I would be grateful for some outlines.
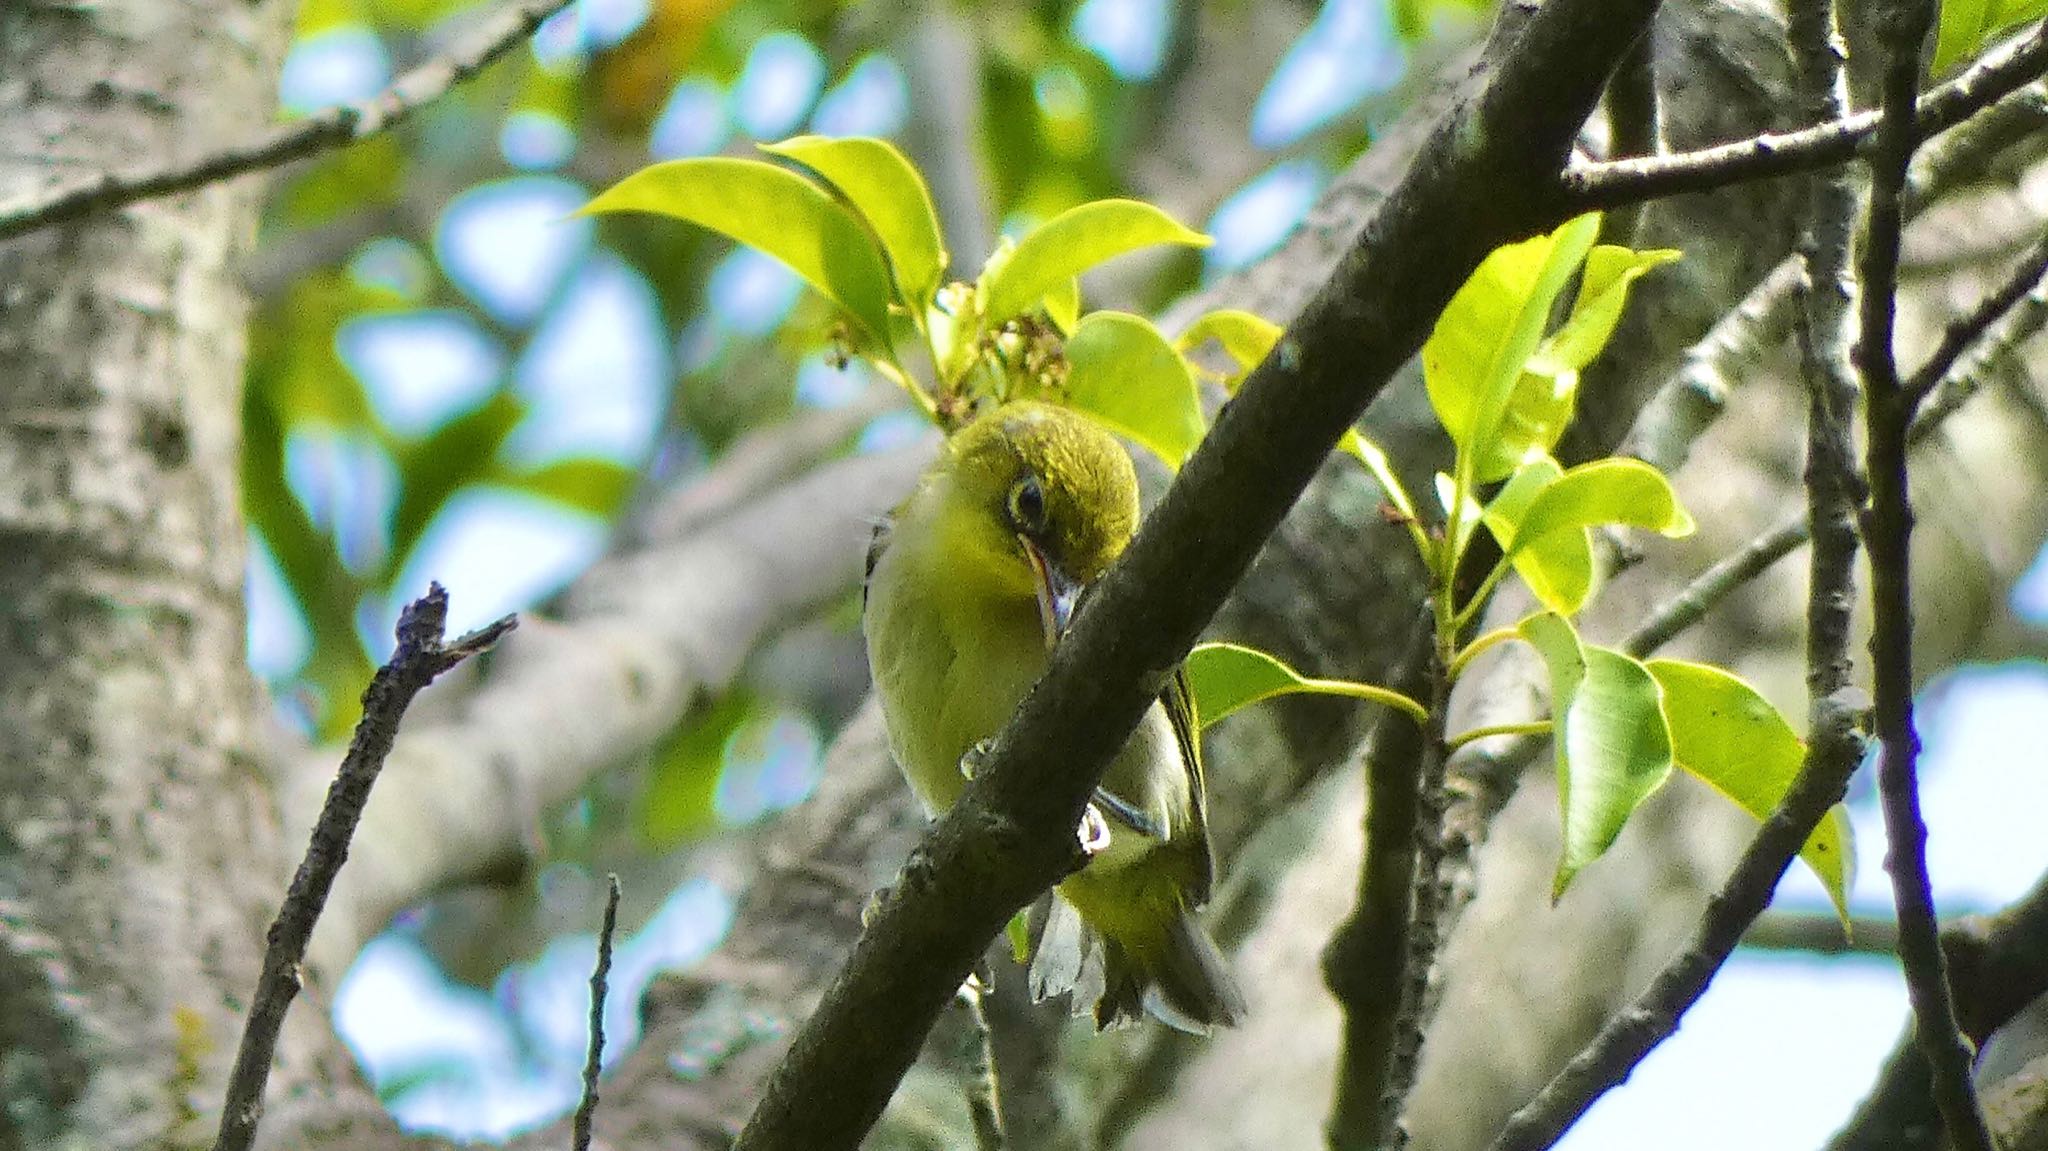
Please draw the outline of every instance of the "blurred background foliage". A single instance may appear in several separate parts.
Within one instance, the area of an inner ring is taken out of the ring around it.
[[[321,740],[346,734],[399,606],[435,577],[454,590],[458,627],[545,601],[605,549],[649,491],[687,481],[748,433],[798,411],[851,404],[870,383],[829,364],[826,309],[778,265],[703,233],[649,218],[570,219],[587,197],[654,159],[728,153],[802,132],[896,137],[931,177],[955,256],[969,275],[994,238],[1091,198],[1127,194],[1155,200],[1218,238],[1208,252],[1118,267],[1088,284],[1092,304],[1145,310],[1272,251],[1298,223],[1323,186],[1401,105],[1406,60],[1474,36],[1485,14],[1469,0],[1216,0],[1007,0],[973,5],[887,0],[579,0],[518,52],[391,133],[282,172],[276,181],[249,279],[255,302],[246,404],[244,497],[252,532],[250,661],[272,688],[284,721]],[[615,971],[614,1035],[630,1035],[635,992],[655,970],[702,955],[722,932],[731,901],[688,848],[801,800],[815,781],[822,745],[865,690],[856,602],[790,629],[754,659],[732,693],[679,723],[660,753],[607,775],[535,833],[531,872],[502,887],[449,898],[407,916],[363,955],[336,1005],[339,1022],[392,1106],[410,1123],[468,1134],[500,1134],[573,1104],[591,939],[601,873],[625,874],[632,928]],[[286,116],[366,97],[441,49],[492,5],[465,0],[305,0],[280,90]],[[886,416],[846,448],[851,451],[904,433]]]

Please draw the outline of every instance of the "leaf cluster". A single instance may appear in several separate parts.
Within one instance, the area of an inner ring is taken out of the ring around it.
[[[1664,474],[1640,460],[1608,457],[1566,469],[1551,454],[1573,415],[1581,373],[1609,343],[1635,281],[1681,254],[1597,243],[1602,218],[1593,213],[1491,254],[1450,301],[1421,353],[1429,402],[1456,448],[1453,470],[1434,476],[1435,513],[1420,508],[1377,445],[1353,431],[1338,450],[1368,469],[1429,569],[1442,699],[1477,654],[1503,642],[1527,642],[1549,670],[1552,718],[1513,729],[1548,733],[1555,750],[1564,840],[1553,896],[1612,845],[1631,814],[1679,768],[1697,776],[1760,819],[1776,807],[1800,769],[1805,749],[1789,724],[1750,686],[1721,668],[1675,660],[1645,661],[1584,640],[1571,621],[1598,590],[1594,531],[1623,525],[1681,537],[1695,528]],[[1171,342],[1143,317],[1112,311],[1081,312],[1078,276],[1096,265],[1145,246],[1207,243],[1154,206],[1130,200],[1099,200],[1068,210],[998,247],[973,281],[946,281],[948,256],[928,191],[913,165],[885,140],[802,137],[763,147],[783,164],[736,158],[685,159],[647,167],[594,199],[585,213],[650,212],[710,228],[776,257],[840,309],[839,344],[903,388],[940,427],[953,431],[984,406],[1028,396],[1083,411],[1178,467],[1205,432],[1195,382],[1205,375],[1231,392],[1284,338],[1275,323],[1232,309],[1204,314]],[[1203,644],[1188,657],[1197,714],[1208,724],[1257,701],[1289,694],[1329,694],[1386,704],[1427,725],[1426,705],[1382,686],[1304,675],[1269,654],[1235,644]],[[1837,807],[1802,852],[1844,915],[1851,862],[1847,814]],[[1512,572],[1542,606],[1517,624],[1462,642],[1492,592]],[[1461,598],[1455,578],[1483,528],[1501,556],[1476,592]],[[1213,341],[1236,366],[1219,374],[1192,356]],[[1481,729],[1449,738],[1450,749],[1504,729]]]

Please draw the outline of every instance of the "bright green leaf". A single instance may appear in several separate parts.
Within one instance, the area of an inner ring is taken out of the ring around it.
[[[1476,501],[1469,496],[1459,499],[1457,481],[1448,474],[1437,472],[1434,478],[1435,489],[1440,505],[1448,519],[1455,518],[1457,529],[1455,538],[1452,542],[1452,555],[1462,555],[1476,527],[1481,521],[1483,513]]]
[[[1604,349],[1618,323],[1633,283],[1648,271],[1681,258],[1683,253],[1669,249],[1637,251],[1615,245],[1598,245],[1587,256],[1579,292],[1567,323],[1543,343],[1529,365],[1531,371],[1555,376],[1583,369]]]
[[[1806,748],[1782,715],[1749,684],[1720,668],[1680,660],[1660,659],[1646,665],[1663,689],[1664,706],[1677,764],[1724,794],[1759,820],[1767,819],[1791,787],[1805,760]],[[1808,839],[1800,855],[1819,878],[1846,924],[1848,913],[1847,896],[1854,869],[1853,844],[1847,810],[1836,804]]]
[[[982,315],[997,325],[1036,306],[1060,281],[1072,278],[1105,261],[1143,247],[1161,244],[1207,247],[1211,238],[1188,229],[1154,206],[1134,200],[1110,199],[1083,204],[1060,214],[1023,236],[1003,260],[992,257],[978,284]]]
[[[583,207],[579,215],[637,211],[673,217],[714,230],[776,258],[849,313],[878,340],[888,333],[889,278],[882,256],[860,219],[815,183],[783,167],[761,161],[721,157],[700,157],[655,164],[627,177]]]
[[[1383,493],[1399,513],[1411,522],[1419,519],[1409,494],[1393,470],[1385,451],[1354,429],[1346,429],[1338,442],[1338,449],[1356,459],[1365,466],[1380,486]]]
[[[1170,467],[1176,470],[1203,436],[1204,425],[1194,382],[1183,359],[1148,320],[1131,314],[1099,310],[1082,319],[1065,345],[1069,371],[1065,382],[1068,404],[1088,413],[1159,455]]]
[[[1250,312],[1233,309],[1225,309],[1210,312],[1198,318],[1175,340],[1175,348],[1185,355],[1214,339],[1238,366],[1238,370],[1225,376],[1224,387],[1233,395],[1246,376],[1268,355],[1283,333],[1280,326]]]
[[[493,481],[592,515],[607,518],[617,512],[638,481],[639,474],[636,470],[611,460],[595,457],[580,457],[556,461],[526,472],[505,472]]]
[[[1936,75],[1945,71],[1957,62],[1975,55],[1992,32],[1999,13],[1997,0],[1941,0],[1936,47],[1931,71]]]
[[[918,306],[929,301],[947,264],[939,223],[927,186],[911,162],[892,144],[878,138],[802,136],[760,147],[766,152],[792,159],[816,172],[841,193],[872,226],[894,268],[896,281],[907,305]]]
[[[1519,626],[1520,634],[1542,653],[1549,670],[1555,730],[1554,744],[1563,818],[1563,849],[1553,886],[1553,899],[1560,896],[1575,874],[1609,848],[1632,813],[1668,777],[1673,764],[1671,736],[1662,712],[1659,683],[1642,663],[1617,651],[1582,644],[1571,624],[1559,614],[1545,612],[1525,618]]]
[[[1555,461],[1545,454],[1520,466],[1486,509],[1485,521],[1517,572],[1544,606],[1566,617],[1576,613],[1590,598],[1595,580],[1594,556],[1587,532],[1554,532],[1516,548],[1516,529],[1536,499],[1565,473]]]
[[[1072,334],[1076,328],[1081,314],[1081,299],[1078,279],[1069,278],[1057,284],[1045,294],[1043,305],[1049,319],[1062,334]]]
[[[1420,704],[1385,689],[1348,681],[1305,677],[1276,657],[1255,649],[1230,643],[1206,643],[1193,648],[1184,665],[1195,713],[1204,728],[1244,707],[1283,695],[1306,694],[1337,696],[1389,704],[1417,717],[1423,710]]]
[[[1500,433],[1528,361],[1540,345],[1551,307],[1594,242],[1601,218],[1595,212],[1571,220],[1550,234],[1501,248],[1489,255],[1447,306],[1423,350],[1425,381],[1434,410],[1460,451],[1460,479],[1485,482],[1506,477],[1522,459],[1527,445],[1502,442]]]
[[[1619,456],[1586,463],[1565,472],[1536,496],[1514,526],[1512,548],[1525,548],[1555,532],[1614,524],[1646,528],[1672,538],[1689,535],[1695,526],[1661,472],[1641,461]]]

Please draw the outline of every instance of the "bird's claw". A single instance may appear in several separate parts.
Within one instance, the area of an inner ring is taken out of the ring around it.
[[[890,888],[885,887],[874,890],[870,893],[861,911],[860,918],[863,931],[867,929],[881,910],[884,903],[890,892]]]
[[[993,744],[991,739],[984,739],[975,743],[961,758],[958,769],[963,779],[972,781],[992,753]]]

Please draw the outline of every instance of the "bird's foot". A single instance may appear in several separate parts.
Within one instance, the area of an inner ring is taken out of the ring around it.
[[[863,932],[867,929],[880,911],[891,890],[888,886],[871,891],[862,909],[860,917]]]
[[[962,757],[958,765],[958,769],[962,777],[970,781],[975,778],[982,766],[992,754],[993,748],[992,739],[983,739],[974,744]]]

